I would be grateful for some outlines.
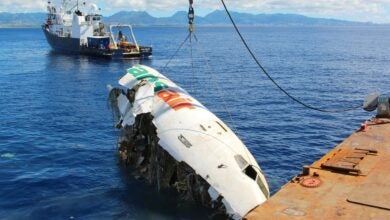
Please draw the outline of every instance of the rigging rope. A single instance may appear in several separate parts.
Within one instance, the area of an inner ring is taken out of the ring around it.
[[[191,34],[188,34],[186,38],[184,40],[179,46],[176,50],[174,54],[171,56],[166,64],[162,69],[162,71],[163,73],[168,66],[174,57],[176,57],[177,53],[180,51],[183,46],[187,41],[190,38]]]
[[[222,105],[226,113],[227,113],[233,128],[232,130],[236,133],[238,133],[237,131],[236,124],[233,118],[232,114],[229,110],[227,106],[226,101],[224,97],[223,90],[219,84],[218,84],[216,79],[214,78],[213,74],[210,74],[211,80],[211,81],[217,89],[217,92],[222,101]],[[208,60],[209,59],[205,59],[206,65],[207,68],[210,73],[214,73],[216,72],[211,66]],[[198,48],[202,51],[200,52],[204,55],[201,57],[207,57],[207,54],[202,47],[199,46]],[[197,43],[200,43],[195,34],[194,33],[194,37]]]
[[[192,37],[194,38],[196,43],[200,43],[197,37],[194,32],[194,18],[195,18],[193,6],[193,0],[189,0],[189,9],[188,13],[189,27],[189,33],[185,39],[179,46],[175,52],[170,58],[162,70],[163,73],[172,60],[177,54],[181,49],[186,42],[189,41],[190,47],[191,68],[193,80],[194,82],[195,80],[194,64],[193,59],[193,46]],[[219,95],[222,100],[222,104],[225,111],[228,115],[229,118],[231,122],[233,132],[237,133],[237,130],[235,122],[231,113],[228,109],[224,96],[221,91],[222,91],[219,84],[216,81],[213,76],[213,74],[210,74],[212,81],[215,85],[217,87],[217,91]],[[211,73],[215,72],[211,67],[207,59],[205,59],[206,61],[206,65]],[[252,161],[248,151],[245,151],[245,156],[247,157],[248,161]],[[233,150],[230,146],[229,149],[236,154],[239,154],[239,152],[236,152],[234,148]],[[193,93],[194,91],[193,84],[191,84],[191,87]],[[199,47],[202,51],[206,56],[206,54],[204,50],[203,52],[203,48]]]
[[[194,92],[194,85],[193,81],[195,80],[194,70],[193,57],[193,51],[192,36],[195,36],[194,31],[194,18],[195,16],[193,6],[193,0],[189,0],[189,7],[188,16],[189,26],[189,30],[190,40],[189,38],[190,45],[190,49],[191,67],[192,77],[191,88],[191,92]]]
[[[191,38],[190,39],[190,51],[191,67],[192,78],[191,85],[191,93],[194,93],[195,92],[194,88],[195,74],[194,69],[193,54],[193,46]]]
[[[161,69],[163,73],[172,60],[177,54],[181,49],[183,45],[187,42],[188,38],[189,39],[191,44],[192,42],[192,38],[194,29],[194,18],[195,18],[193,6],[193,0],[189,0],[189,6],[188,17],[189,29],[189,33],[182,43],[179,46],[175,52],[169,59],[165,66]],[[191,53],[192,51],[192,44],[191,45]],[[195,38],[196,40],[196,37]]]
[[[323,109],[318,107],[314,107],[310,105],[305,103],[292,95],[288,92],[276,82],[261,64],[248,45],[246,41],[243,37],[237,26],[230,13],[224,1],[225,0],[221,0],[221,1],[226,12],[230,20],[241,40],[244,45],[257,65],[262,71],[269,80],[281,91],[287,96],[294,101],[299,104],[309,109],[321,112],[330,113],[334,113],[345,112],[354,110],[358,109],[362,107],[362,105],[350,107],[351,108],[341,109]]]

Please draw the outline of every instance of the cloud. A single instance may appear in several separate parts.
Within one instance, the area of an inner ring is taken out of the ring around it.
[[[388,8],[390,8],[390,1],[388,0],[327,0],[260,0],[253,1],[233,0],[225,0],[231,10],[250,11],[260,13],[273,13],[277,12],[286,13],[295,13],[317,17],[339,18],[344,19],[362,21],[372,21],[381,22],[385,21],[390,22],[390,17]]]
[[[47,5],[46,1],[22,0],[1,0],[0,3],[0,12],[35,12],[39,11],[41,12],[45,10]]]
[[[225,2],[232,11],[237,11],[257,13],[273,13],[277,12],[282,13],[297,13],[310,16],[319,17],[335,18],[362,21],[386,22],[390,22],[390,0],[384,0],[314,0],[255,0],[251,1],[245,0],[225,0]],[[119,10],[130,10],[163,11],[168,11],[185,10],[188,6],[188,0],[183,0],[179,1],[167,0],[107,0],[106,4]],[[223,9],[220,0],[194,0],[194,6],[197,8],[212,10],[219,9]]]
[[[250,1],[246,0],[224,0],[232,11],[236,11],[256,13],[296,13],[311,16],[344,19],[360,21],[390,22],[390,0],[384,0],[314,0],[254,0]],[[169,12],[173,12],[179,10],[186,10],[188,6],[188,0],[94,0],[87,0],[88,3],[96,2],[102,9],[103,13],[110,14],[123,10],[135,10],[152,12],[152,14],[159,15]],[[45,11],[46,1],[40,0],[0,0],[0,11],[18,12],[37,11]],[[194,0],[194,5],[197,11],[209,11],[217,9],[223,9],[220,0]],[[60,0],[51,0],[54,2],[60,2]]]

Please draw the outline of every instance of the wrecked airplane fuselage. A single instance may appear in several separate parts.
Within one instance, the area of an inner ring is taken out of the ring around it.
[[[122,161],[135,167],[136,175],[143,177],[160,188],[173,187],[188,199],[192,199],[210,207],[225,211],[228,216],[234,219],[240,219],[252,209],[265,201],[269,196],[269,190],[264,176],[259,166],[249,151],[236,135],[218,118],[199,102],[193,98],[183,89],[152,68],[141,65],[136,65],[128,70],[126,75],[118,83],[128,89],[110,88],[110,102],[118,128],[122,129],[122,134],[119,140],[119,152]]]

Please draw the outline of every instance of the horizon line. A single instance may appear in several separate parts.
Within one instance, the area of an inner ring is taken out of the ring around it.
[[[236,11],[232,11],[230,12],[235,13],[251,15],[257,16],[258,15],[296,15],[308,18],[319,19],[333,20],[340,21],[358,23],[367,24],[386,25],[390,24],[390,23],[386,22],[362,21],[350,20],[332,17],[320,17],[310,16],[298,13],[282,12],[267,13],[263,13],[259,12],[260,13],[246,12]],[[121,10],[111,14],[107,14],[101,13],[105,17],[110,17],[116,14],[123,12],[144,12],[151,16],[155,18],[167,18],[171,17],[180,12],[188,13],[184,10],[181,10],[173,11],[168,15],[161,16],[155,15],[149,11],[143,10]],[[42,11],[38,11],[20,12],[16,12],[0,11],[0,13],[19,14],[37,14],[41,13],[45,14],[48,12]],[[223,12],[225,11],[220,9],[217,9],[210,11],[201,15],[197,15],[197,17],[199,17],[203,18],[215,12],[219,11]]]

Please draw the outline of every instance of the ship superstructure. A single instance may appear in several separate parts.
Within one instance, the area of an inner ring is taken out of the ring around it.
[[[67,0],[63,0],[60,6],[56,6],[49,2],[47,7],[48,15],[46,20],[42,28],[51,47],[56,51],[89,55],[125,58],[149,58],[152,54],[152,48],[138,45],[130,25],[121,25],[124,27],[128,27],[129,37],[123,35],[124,31],[119,30],[118,34],[111,33],[103,22],[103,18],[96,4],[91,4],[88,6],[84,3],[80,5],[78,2],[72,4],[72,1]]]

